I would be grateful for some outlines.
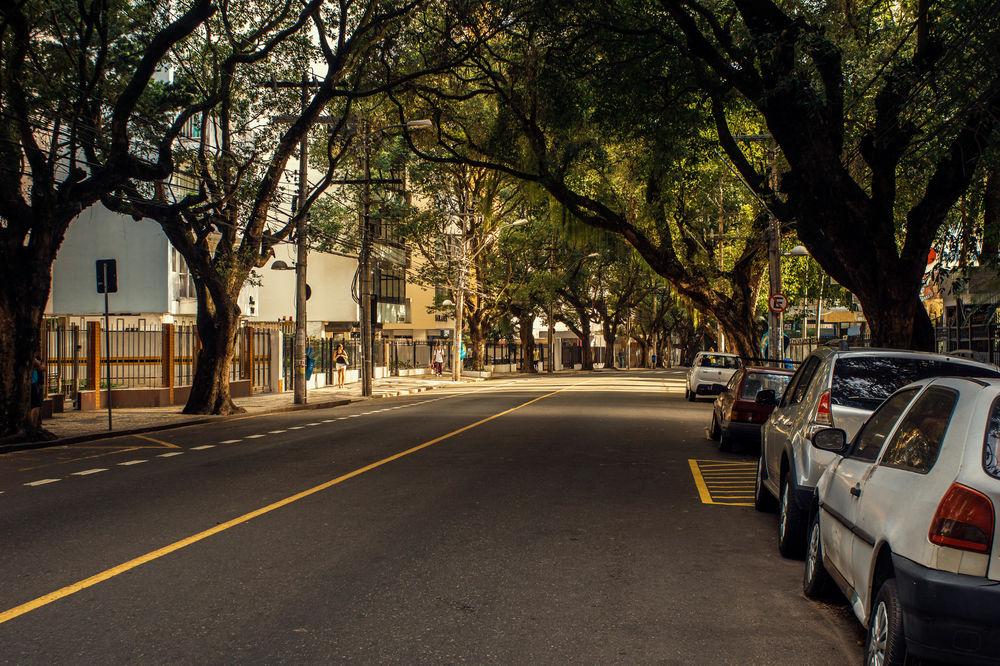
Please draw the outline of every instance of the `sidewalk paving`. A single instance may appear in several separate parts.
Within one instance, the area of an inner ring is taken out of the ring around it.
[[[361,397],[361,383],[355,382],[340,389],[331,386],[309,391],[307,405],[294,405],[292,392],[258,394],[250,397],[233,399],[235,403],[246,410],[246,414],[227,416],[190,415],[181,413],[183,406],[118,409],[113,410],[113,431],[108,431],[108,416],[106,410],[82,412],[70,411],[56,414],[42,423],[58,439],[42,442],[29,442],[0,446],[0,453],[20,449],[52,446],[118,435],[135,434],[249,415],[331,407],[368,399]],[[426,376],[380,378],[373,383],[373,399],[417,393],[442,387],[459,385],[483,380],[467,378],[457,383],[449,379]]]

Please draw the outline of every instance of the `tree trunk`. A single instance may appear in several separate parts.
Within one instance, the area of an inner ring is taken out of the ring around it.
[[[31,375],[34,355],[40,349],[43,314],[50,288],[51,261],[32,253],[25,262],[13,261],[0,266],[0,364],[0,441],[7,439],[44,439],[47,433],[30,422],[31,400]],[[23,254],[29,254],[30,248],[23,248]],[[14,254],[22,254],[16,248]]]
[[[528,373],[537,373],[537,368],[534,361],[534,354],[536,345],[532,329],[533,317],[519,317],[519,333],[521,352],[521,358],[518,371]]]
[[[605,319],[602,323],[602,327],[605,345],[604,365],[605,369],[615,369],[615,335],[617,328],[616,322]]]
[[[183,412],[187,414],[208,414],[223,415],[246,412],[232,401],[230,389],[230,371],[240,324],[240,310],[237,304],[237,294],[232,294],[217,285],[212,290],[212,297],[196,278],[198,298],[197,327],[200,345],[197,356],[196,367],[188,400]]]
[[[49,434],[31,422],[31,372],[35,353],[41,349],[42,322],[51,287],[52,263],[53,257],[29,244],[5,249],[0,255],[7,260],[0,262],[0,439],[45,439]]]
[[[593,364],[591,324],[585,311],[580,311],[581,329],[582,335],[580,339],[582,347],[581,365],[583,370],[593,371]]]
[[[482,318],[477,309],[475,313],[466,318],[469,333],[467,353],[470,359],[471,366],[471,370],[476,371],[483,371],[485,368],[485,335]]]
[[[934,329],[927,312],[916,291],[908,289],[904,283],[883,284],[876,299],[859,297],[863,304],[874,300],[878,304],[873,308],[865,307],[864,311],[871,330],[871,345],[877,347],[924,350],[933,351],[936,344]]]

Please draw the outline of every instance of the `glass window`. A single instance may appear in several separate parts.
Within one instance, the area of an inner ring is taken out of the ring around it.
[[[740,361],[738,357],[715,354],[704,354],[700,361],[700,367],[735,369],[740,367]]]
[[[1000,397],[993,404],[989,420],[987,424],[983,456],[983,466],[985,471],[995,478],[1000,479],[1000,460],[998,460],[998,448],[1000,448]]]
[[[883,466],[923,473],[930,471],[937,459],[940,446],[943,440],[958,398],[957,392],[941,387],[930,387],[919,397],[901,421],[881,460]]]
[[[810,357],[799,371],[800,375],[796,379],[795,388],[791,391],[787,404],[797,404],[803,399],[816,372],[820,362],[817,357]]]
[[[734,373],[727,385],[727,390],[731,391],[735,391],[743,375],[743,370]]]
[[[880,452],[889,433],[899,417],[919,390],[918,387],[898,392],[880,406],[862,427],[856,439],[854,447],[851,453],[851,457],[873,462]]]
[[[753,371],[748,374],[743,386],[740,397],[741,400],[750,401],[754,401],[761,390],[773,390],[776,396],[781,396],[791,379],[791,375],[786,374],[759,372]]]
[[[835,363],[831,400],[834,405],[873,410],[899,388],[913,382],[934,377],[952,376],[975,377],[1000,377],[1000,372],[974,365],[928,358],[878,355],[840,357]]]

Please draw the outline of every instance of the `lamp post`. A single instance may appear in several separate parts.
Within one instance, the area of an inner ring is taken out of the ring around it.
[[[503,223],[488,236],[477,250],[470,255],[467,248],[467,241],[465,235],[464,220],[461,237],[458,273],[455,291],[455,303],[448,299],[441,303],[446,306],[455,305],[455,320],[453,340],[453,353],[452,368],[453,382],[461,379],[462,362],[461,353],[464,322],[464,309],[466,285],[465,279],[472,262],[481,252],[490,247],[499,237],[502,232],[514,227],[522,226],[528,223],[527,219],[521,218],[508,223]]]

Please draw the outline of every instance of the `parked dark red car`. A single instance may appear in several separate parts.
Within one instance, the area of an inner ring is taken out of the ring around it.
[[[758,404],[755,400],[759,392],[766,389],[773,390],[780,399],[793,374],[793,371],[762,367],[745,367],[736,372],[714,403],[712,422],[708,432],[709,439],[718,441],[720,451],[731,451],[738,440],[759,445],[761,425],[767,420],[775,406]]]

